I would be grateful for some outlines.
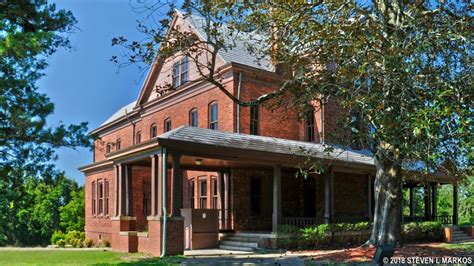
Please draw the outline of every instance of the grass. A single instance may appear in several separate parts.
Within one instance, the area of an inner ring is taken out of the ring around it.
[[[474,242],[468,242],[468,243],[450,244],[443,244],[441,245],[444,249],[445,248],[453,250],[465,251],[474,252]]]
[[[120,253],[108,251],[99,251],[57,250],[9,250],[7,251],[0,251],[0,265],[50,265],[54,264],[59,265],[146,265],[150,264],[157,265],[178,265],[185,258],[181,256],[169,257],[163,259],[140,253],[129,254],[125,253]]]

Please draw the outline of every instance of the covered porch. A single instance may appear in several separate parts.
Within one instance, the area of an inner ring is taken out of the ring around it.
[[[157,255],[166,254],[182,254],[184,247],[184,219],[181,214],[182,208],[197,208],[196,201],[197,194],[192,195],[188,187],[200,185],[195,178],[190,184],[189,172],[206,172],[215,173],[215,193],[209,194],[215,202],[211,206],[218,211],[218,228],[220,232],[248,232],[276,234],[278,225],[285,224],[301,228],[316,224],[367,221],[371,220],[374,207],[374,193],[373,189],[374,171],[373,159],[368,153],[334,149],[330,154],[319,144],[222,132],[192,127],[180,127],[149,141],[109,154],[108,159],[114,163],[116,183],[115,192],[117,196],[115,201],[114,234],[112,244],[114,249],[130,252],[143,251]],[[322,174],[295,179],[297,167],[304,164],[309,157],[320,160],[325,170]],[[431,208],[429,219],[436,219],[436,211]],[[457,207],[451,222],[457,222]]]

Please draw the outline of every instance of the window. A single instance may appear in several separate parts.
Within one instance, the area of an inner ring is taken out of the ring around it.
[[[258,135],[259,133],[259,107],[257,104],[256,106],[252,105],[250,108],[250,134],[254,135]]]
[[[167,132],[171,130],[172,128],[171,120],[172,119],[168,118],[164,121],[164,132]]]
[[[190,111],[189,124],[190,126],[194,127],[198,127],[198,113],[197,109],[194,109]]]
[[[103,214],[103,195],[104,197],[103,183],[102,181],[98,181],[97,185],[98,203],[98,215]]]
[[[151,214],[151,210],[150,205],[151,207],[151,201],[150,196],[151,194],[150,189],[150,185],[147,183],[143,183],[143,213],[145,216],[149,216]]]
[[[188,61],[188,57],[184,57],[180,62],[176,62],[173,66],[172,73],[172,84],[173,88],[176,88],[187,83],[188,81],[188,76],[189,70],[188,72],[189,66]]]
[[[190,194],[190,208],[193,209],[195,208],[195,189],[194,180],[190,180],[190,186],[189,184]]]
[[[207,207],[207,181],[205,180],[200,180],[199,183],[200,193],[199,191],[200,198],[200,202],[199,207],[202,209],[206,209]]]
[[[96,215],[96,185],[95,181],[93,182],[92,183],[91,187],[92,201],[92,215]]]
[[[188,57],[184,57],[181,62],[181,85],[186,84],[188,81]]]
[[[136,134],[136,144],[142,143],[141,142],[141,131],[138,131]]]
[[[306,141],[313,142],[315,139],[315,126],[314,111],[312,110],[307,112],[305,122],[306,123],[305,128],[305,135]]]
[[[209,108],[209,128],[214,130],[218,130],[218,106],[217,102],[214,102],[213,104],[212,102]]]
[[[150,130],[150,134],[151,138],[153,138],[157,136],[157,129],[156,124],[152,124]]]
[[[218,178],[214,177],[211,179],[212,189],[212,197],[211,208],[213,209],[217,209],[218,207],[218,186],[217,179]]]
[[[251,207],[250,205],[251,212],[251,216],[260,216],[261,212],[261,181],[259,177],[252,177],[251,180],[251,185],[250,190],[251,196],[250,194],[250,199]]]
[[[119,138],[116,142],[116,150],[120,150],[121,148],[121,141]]]
[[[109,204],[110,200],[109,199],[110,195],[109,190],[109,183],[108,179],[105,179],[105,206],[104,211],[106,216],[110,215],[109,214]]]
[[[111,149],[111,145],[109,142],[106,146],[106,153],[110,153]]]
[[[179,63],[175,63],[173,66],[172,81],[172,86],[173,88],[177,88],[180,84],[179,83]]]

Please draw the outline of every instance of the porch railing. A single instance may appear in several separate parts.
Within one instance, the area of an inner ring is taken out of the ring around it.
[[[442,224],[452,224],[452,217],[454,216],[448,215],[437,215],[439,216],[434,216],[436,217],[426,219],[425,216],[405,216],[404,219],[405,222],[414,222],[433,221],[437,221],[441,223]]]
[[[234,226],[235,212],[233,209],[226,209],[222,210],[219,210],[219,230],[228,231],[234,230]]]
[[[303,228],[323,223],[325,221],[324,220],[319,218],[313,217],[282,217],[281,222],[281,224],[293,226],[299,228]]]

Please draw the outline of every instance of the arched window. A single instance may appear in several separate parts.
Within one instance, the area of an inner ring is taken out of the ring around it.
[[[164,132],[167,132],[171,130],[172,128],[171,120],[172,119],[168,118],[166,120],[165,118],[164,125]]]
[[[150,128],[150,134],[151,138],[155,138],[157,135],[157,128],[156,124],[152,124]]]
[[[111,149],[111,144],[109,143],[107,143],[106,148],[106,153],[110,153]]]
[[[209,129],[218,130],[218,103],[216,102],[214,102],[209,105]]]
[[[196,108],[195,108],[191,110],[189,114],[189,125],[193,127],[198,127],[198,112]]]
[[[137,144],[141,143],[141,131],[138,131],[136,134],[136,141],[135,139],[136,143]]]
[[[117,139],[116,144],[116,150],[120,150],[121,148],[121,140],[119,139]]]

